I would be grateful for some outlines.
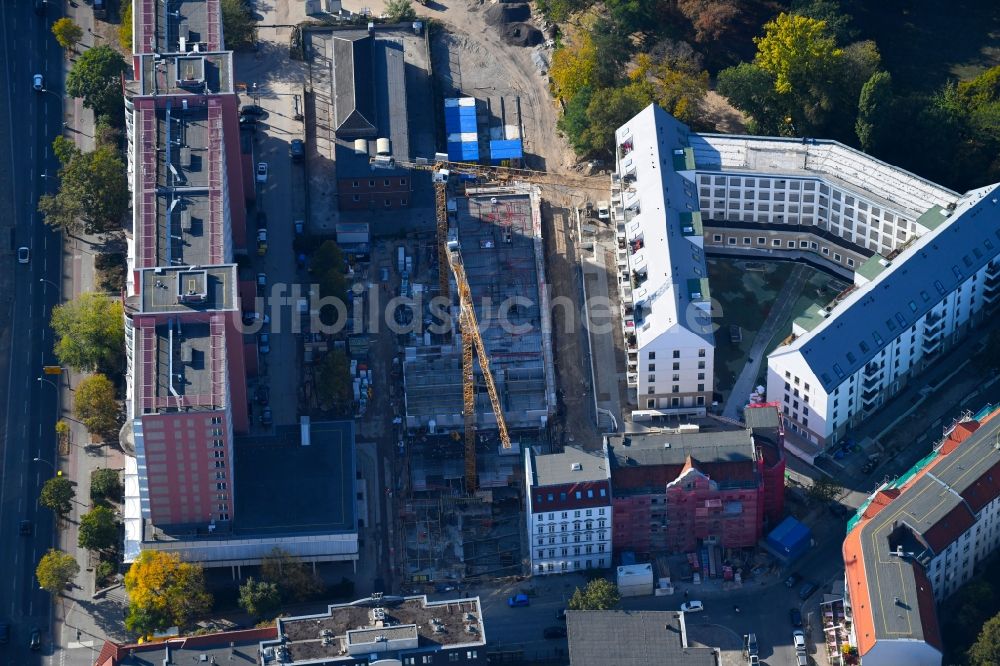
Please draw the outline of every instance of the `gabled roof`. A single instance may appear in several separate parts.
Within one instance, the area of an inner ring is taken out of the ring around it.
[[[373,137],[377,134],[375,111],[373,47],[374,39],[368,32],[352,32],[336,34],[333,39],[333,58],[335,122],[335,133],[342,138],[358,138]]]

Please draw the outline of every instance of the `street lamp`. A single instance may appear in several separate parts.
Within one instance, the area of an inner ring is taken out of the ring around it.
[[[59,285],[52,281],[44,278],[39,278],[39,282],[51,285],[57,289],[57,292],[59,289]]]
[[[51,380],[45,378],[41,376],[39,376],[35,379],[39,382],[44,382],[49,384],[55,388],[58,391],[59,388],[57,384]]]
[[[43,462],[51,466],[55,472],[56,468],[55,465],[51,462],[45,459],[38,457],[34,457],[33,460],[35,462]]]

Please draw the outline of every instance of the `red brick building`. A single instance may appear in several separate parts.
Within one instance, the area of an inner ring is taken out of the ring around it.
[[[630,550],[643,557],[664,553],[690,552],[702,545],[714,544],[726,548],[752,547],[762,536],[767,526],[777,524],[783,512],[784,469],[783,432],[779,414],[773,406],[747,409],[748,427],[740,429],[712,425],[693,431],[663,430],[609,437],[606,441],[613,492],[613,539],[615,551]]]

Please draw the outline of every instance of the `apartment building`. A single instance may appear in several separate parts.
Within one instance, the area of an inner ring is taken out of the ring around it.
[[[682,426],[678,428],[608,436],[604,444],[611,470],[614,547],[616,551],[630,550],[645,558],[662,553],[692,552],[702,545],[716,545],[727,548],[749,547],[757,543],[769,526],[774,527],[782,519],[785,463],[782,420],[773,404],[747,409],[748,428],[735,428],[724,423]]]
[[[895,482],[884,484],[865,502],[848,525],[848,533],[842,548],[846,572],[845,607],[851,642],[857,648],[865,666],[912,664],[919,666],[939,666],[942,662],[942,642],[935,606],[971,579],[978,565],[1000,545],[1000,450],[995,446],[1000,433],[999,409],[989,406],[972,419],[956,424],[933,452]]]
[[[485,625],[479,597],[428,601],[426,596],[384,597],[378,592],[371,597],[345,604],[330,605],[325,613],[303,616],[281,617],[276,620],[277,638],[261,641],[259,647],[259,664],[291,666],[305,665],[354,666],[381,664],[404,666],[457,664],[462,666],[487,665]]]
[[[647,420],[659,415],[702,416],[712,401],[714,348],[709,283],[705,264],[702,222],[696,185],[686,173],[693,167],[692,154],[687,146],[686,127],[652,104],[616,131],[616,171],[612,180],[612,213],[617,229],[619,290],[621,294],[621,317],[627,355],[627,383],[636,393],[638,408],[633,414],[635,420]]]
[[[529,447],[525,454],[527,510],[526,515],[531,570],[534,575],[557,574],[610,566],[612,549],[612,511],[610,479],[608,461],[603,452],[588,452],[568,446],[561,454],[537,455]]]
[[[1000,267],[996,262],[1000,239],[1000,188],[992,186],[958,194],[833,141],[696,134],[658,108],[648,107],[617,131],[617,171],[612,177],[613,215],[619,234],[619,285],[622,296],[630,388],[634,387],[641,417],[665,414],[661,400],[645,400],[648,354],[662,355],[660,346],[635,319],[649,295],[636,287],[642,276],[643,248],[649,248],[639,210],[651,199],[655,211],[685,208],[707,251],[806,260],[853,279],[853,286],[830,303],[813,304],[795,323],[792,337],[768,356],[767,399],[781,403],[792,434],[824,447],[838,440],[848,429],[873,412],[946,349],[955,344],[990,311],[1000,295]],[[641,153],[664,180],[659,197],[640,178],[642,161],[630,157],[637,144],[628,129],[642,126],[647,137],[661,136]],[[681,264],[669,246],[656,246],[655,257],[676,270]],[[662,173],[676,171],[672,182]],[[660,154],[671,148],[671,160]]]

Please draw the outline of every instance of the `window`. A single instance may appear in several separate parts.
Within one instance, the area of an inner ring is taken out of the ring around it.
[[[655,375],[651,374],[649,375],[648,376],[648,383],[655,383]]]
[[[655,352],[649,352],[648,355],[648,360],[653,361],[651,360],[655,360]]]
[[[408,200],[406,199],[400,199],[400,205],[403,206],[407,206],[408,204]]]
[[[680,351],[678,350],[674,350],[673,353],[673,358],[676,359],[680,358]]]
[[[648,366],[648,372],[653,373],[651,372],[655,372],[655,365],[654,363],[650,363]]]
[[[702,392],[705,390],[704,387],[706,385],[702,384],[698,384],[697,387],[697,391]]]
[[[705,361],[699,361],[698,364],[698,369],[705,369]]]
[[[764,237],[758,237],[757,240],[757,244],[760,245],[765,245],[766,243],[766,238]]]
[[[698,353],[698,357],[703,358],[706,356],[706,350],[704,349],[699,349]]]
[[[402,186],[406,186],[407,182],[406,183],[406,178],[400,178],[399,183]]]
[[[679,385],[673,385],[672,388],[672,392],[674,393],[678,393],[679,391]]]
[[[359,186],[360,185],[358,180],[354,180],[352,184],[353,188],[358,188]]]
[[[384,202],[384,207],[387,208],[391,207],[391,200],[389,199],[385,199]]]
[[[790,248],[795,248],[796,246],[796,242],[794,241],[787,241],[787,247]]]
[[[779,239],[773,239],[772,241],[772,245],[775,247],[780,247],[781,243],[781,240]]]
[[[360,202],[360,196],[356,194],[352,196],[352,201],[356,202]]]
[[[713,241],[716,242],[722,242],[722,235],[720,234],[714,234],[713,237]]]
[[[576,491],[575,494],[575,498],[578,500],[582,499],[582,492],[580,491]]]
[[[731,245],[736,245],[737,241],[736,237],[728,237],[728,244]]]
[[[680,365],[678,362],[674,362],[673,364],[673,368],[672,369],[676,371],[679,370],[680,370]]]
[[[388,179],[384,179],[384,185],[385,187],[389,187],[390,185],[390,180]]]
[[[371,179],[373,180],[369,180],[369,187],[375,187],[375,180]]]
[[[746,245],[751,245],[751,238],[749,237],[744,237],[743,240],[743,244]]]

